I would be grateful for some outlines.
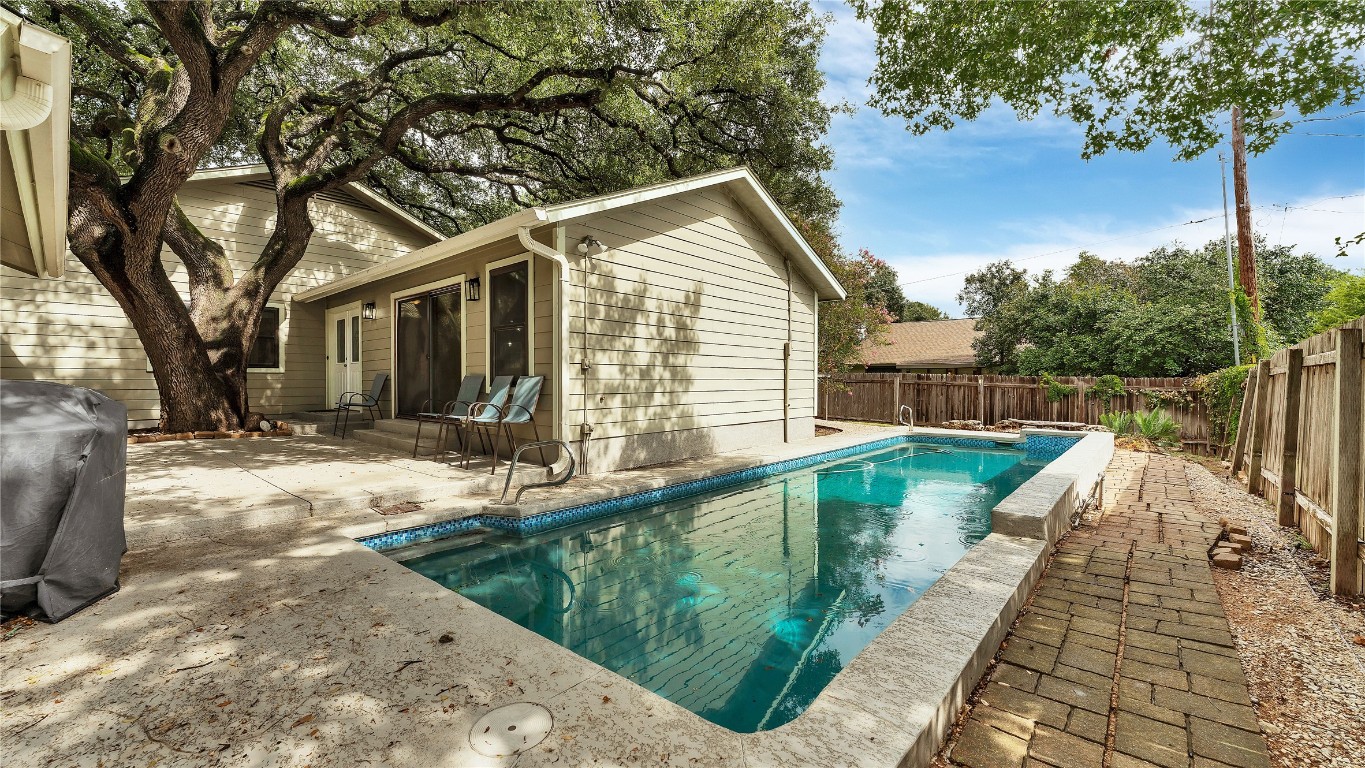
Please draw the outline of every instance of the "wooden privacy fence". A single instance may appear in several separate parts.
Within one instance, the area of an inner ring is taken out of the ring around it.
[[[1362,333],[1365,329],[1365,317],[1310,338],[1259,363],[1248,382],[1240,422],[1250,427],[1240,430],[1233,454],[1233,475],[1245,468],[1249,492],[1264,495],[1277,510],[1280,525],[1299,527],[1308,542],[1331,562],[1331,583],[1334,594],[1359,594],[1365,591],[1365,566],[1361,557],[1362,510],[1365,506],[1361,448],[1365,425],[1362,409],[1365,387],[1362,383]]]
[[[821,380],[818,408],[820,417],[894,423],[902,405],[913,407],[916,423],[933,425],[956,420],[978,420],[989,426],[1007,419],[1080,422],[1097,425],[1103,402],[1086,394],[1096,385],[1095,377],[1056,377],[1056,382],[1077,388],[1075,393],[1050,403],[1038,377],[990,375],[907,374],[852,374]],[[1194,449],[1218,449],[1218,436],[1211,437],[1205,406],[1190,396],[1185,402],[1162,408],[1181,425],[1182,441]],[[1142,391],[1165,393],[1188,392],[1188,380],[1180,378],[1123,378],[1126,394],[1112,399],[1109,410],[1148,410],[1147,397]]]

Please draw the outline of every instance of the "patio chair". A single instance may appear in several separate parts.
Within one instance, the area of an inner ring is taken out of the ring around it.
[[[426,400],[418,415],[417,430],[412,457],[417,457],[423,423],[434,420],[438,425],[437,448],[433,458],[444,456],[449,435],[447,428],[453,425],[460,449],[464,446],[459,430],[460,422],[468,413],[470,407],[477,402],[482,391],[485,378],[484,374],[469,374],[464,376],[457,391],[455,400],[448,401],[438,410],[432,410],[433,400]]]
[[[544,376],[524,376],[518,378],[509,400],[504,406],[492,402],[476,404],[465,421],[466,432],[478,432],[482,446],[483,434],[490,434],[492,446],[491,454],[492,460],[491,474],[495,474],[497,468],[499,439],[502,434],[506,434],[512,451],[516,449],[515,438],[511,430],[512,425],[531,423],[535,440],[539,442],[538,429],[534,420],[534,412],[544,381]],[[464,467],[468,467],[470,456],[470,441],[467,434],[465,442]],[[543,465],[547,464],[543,446],[540,450]]]
[[[344,439],[349,420],[350,411],[357,408],[366,410],[372,424],[377,420],[379,413],[379,399],[390,375],[386,372],[376,373],[369,393],[353,392],[346,392],[341,395],[335,408],[336,414],[334,421],[333,437],[335,436],[339,421],[341,426],[341,438]],[[341,420],[344,411],[346,420]]]

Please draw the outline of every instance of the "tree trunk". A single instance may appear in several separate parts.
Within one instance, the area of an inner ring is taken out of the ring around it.
[[[1247,176],[1245,140],[1242,128],[1241,111],[1239,107],[1232,107],[1232,145],[1234,186],[1237,227],[1239,271],[1239,281],[1251,305],[1254,320],[1259,324],[1261,315],[1257,283],[1257,277],[1254,251],[1252,223]]]

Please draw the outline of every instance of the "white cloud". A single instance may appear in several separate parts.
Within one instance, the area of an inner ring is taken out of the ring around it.
[[[877,253],[899,271],[903,281],[915,281],[903,287],[908,298],[933,304],[956,316],[963,312],[955,297],[961,289],[964,275],[1000,259],[1009,259],[1034,274],[1048,268],[1058,272],[1074,262],[1079,250],[1089,250],[1106,259],[1133,260],[1155,248],[1178,241],[1195,248],[1224,235],[1222,209],[1188,209],[1167,220],[1117,227],[1104,220],[1058,219],[1004,222],[1019,235],[1019,241],[1003,249],[988,251],[929,250],[918,253]],[[1365,228],[1365,188],[1343,193],[1355,196],[1324,200],[1321,196],[1303,197],[1284,207],[1264,207],[1253,212],[1254,227],[1273,245],[1295,245],[1298,252],[1312,252],[1339,269],[1365,268],[1365,257],[1358,252],[1347,259],[1335,259],[1334,237],[1354,235]],[[1235,217],[1231,222],[1235,239]]]

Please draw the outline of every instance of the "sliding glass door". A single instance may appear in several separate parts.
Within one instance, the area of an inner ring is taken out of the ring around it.
[[[402,416],[416,416],[426,406],[434,410],[455,399],[462,374],[463,341],[461,332],[462,312],[460,284],[401,299],[397,303],[395,317],[395,376],[397,415]]]

